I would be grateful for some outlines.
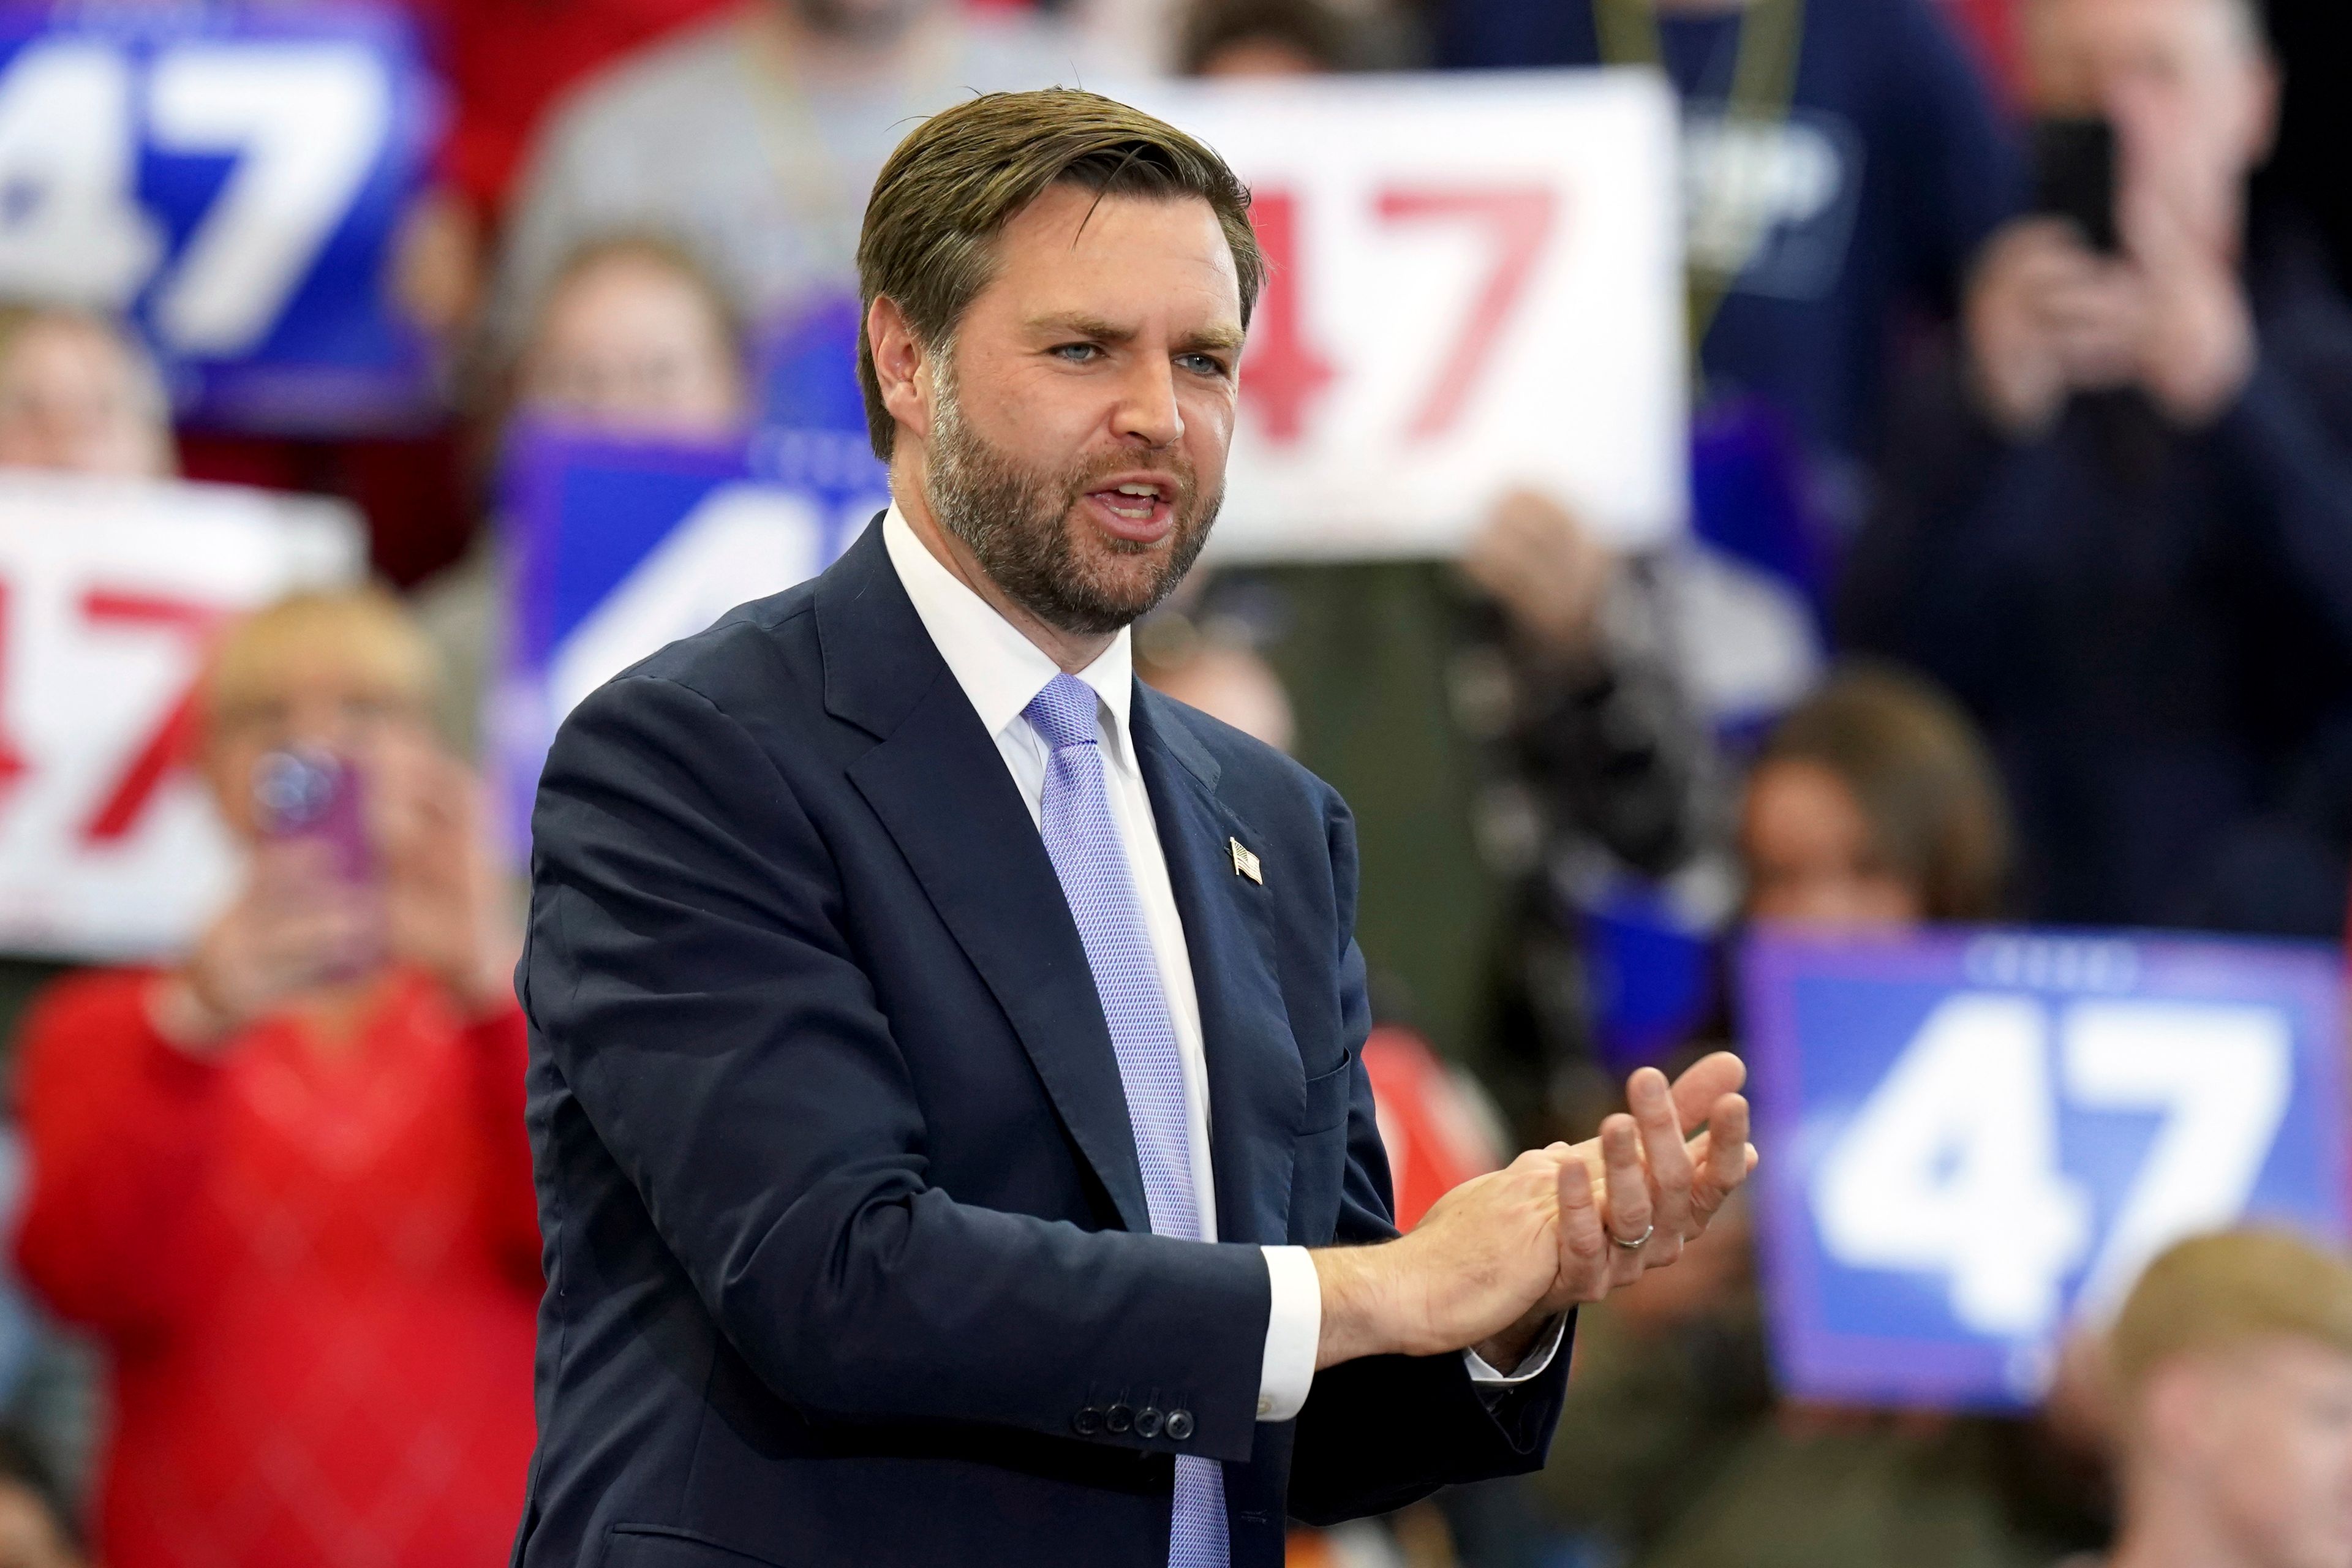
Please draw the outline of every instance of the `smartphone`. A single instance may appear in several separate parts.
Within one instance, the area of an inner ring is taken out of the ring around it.
[[[333,876],[351,885],[366,885],[375,880],[376,868],[363,814],[363,778],[355,763],[330,752],[288,749],[268,753],[257,763],[253,784],[257,819],[263,837],[276,841],[310,840],[324,845]]]
[[[2034,182],[2033,209],[2037,214],[2067,218],[2077,226],[2085,243],[2095,252],[2109,256],[2120,249],[2116,217],[2116,142],[2112,123],[2098,118],[2044,118],[2034,122],[2032,134]]]

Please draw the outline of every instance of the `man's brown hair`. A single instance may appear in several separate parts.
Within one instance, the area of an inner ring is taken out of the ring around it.
[[[2194,1237],[2176,1244],[2147,1266],[2108,1334],[2108,1370],[2116,1392],[2127,1406],[2157,1368],[2179,1356],[2221,1352],[2262,1340],[2299,1338],[2352,1356],[2352,1264],[2294,1236],[2273,1230],[2246,1229]]]
[[[1222,159],[1203,143],[1148,114],[1097,94],[1066,89],[982,95],[929,119],[899,143],[878,176],[866,212],[858,255],[864,313],[880,295],[892,299],[926,350],[947,345],[962,313],[992,277],[994,241],[1010,221],[1055,184],[1072,184],[1105,195],[1204,199],[1217,215],[1239,275],[1242,322],[1246,327],[1266,270],[1248,219],[1249,192]],[[858,368],[873,448],[886,463],[892,455],[896,426],[882,399],[870,344],[861,321]]]

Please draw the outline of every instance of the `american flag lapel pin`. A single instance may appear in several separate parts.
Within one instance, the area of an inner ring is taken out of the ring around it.
[[[1264,879],[1259,857],[1243,846],[1237,838],[1229,838],[1229,846],[1234,874],[1263,887]]]

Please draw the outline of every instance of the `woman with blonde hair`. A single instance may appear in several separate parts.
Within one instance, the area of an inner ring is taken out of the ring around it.
[[[202,695],[203,768],[224,818],[251,851],[244,888],[178,965],[86,973],[59,983],[36,1008],[22,1038],[20,1098],[33,1173],[18,1252],[26,1276],[60,1314],[93,1329],[109,1354],[115,1417],[101,1481],[100,1545],[112,1568],[217,1562],[263,1568],[491,1563],[508,1548],[532,1436],[530,1372],[539,1274],[536,1216],[522,1121],[525,1030],[509,979],[519,943],[483,835],[477,784],[429,739],[430,654],[393,600],[367,590],[300,595],[246,620],[219,647]]]

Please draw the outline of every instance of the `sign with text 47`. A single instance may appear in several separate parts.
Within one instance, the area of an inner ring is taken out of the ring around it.
[[[2341,952],[2332,947],[2220,939],[1960,930],[1901,941],[1831,942],[1780,933],[1752,938],[1742,961],[1764,1170],[1761,1226],[1775,1356],[1785,1387],[1801,1397],[1944,1405],[2018,1406],[2040,1394],[2063,1333],[2117,1307],[2147,1262],[2176,1238],[2246,1221],[2282,1224],[2332,1239],[2346,1233]]]
[[[1226,560],[1452,554],[1506,489],[1528,485],[1554,494],[1619,545],[1654,544],[1680,527],[1686,510],[1686,398],[1675,108],[1668,89],[1650,72],[1604,70],[1216,83],[1142,88],[1135,99],[1213,145],[1254,189],[1253,220],[1271,271],[1251,326],[1224,510],[1212,548]]]
[[[195,686],[213,635],[226,621],[298,588],[355,581],[365,563],[358,521],[340,503],[209,485],[127,483],[65,476],[9,476],[0,482],[0,951],[100,959],[163,953],[189,940],[228,890],[234,853],[200,783],[185,768],[194,731]]]
[[[388,281],[396,231],[422,184],[441,109],[415,26],[396,8],[354,4],[311,7],[205,5],[0,6],[0,291],[125,313],[142,329],[163,366],[179,414],[204,424],[249,429],[331,434],[414,422],[432,410],[434,390],[424,341],[390,303]]]

